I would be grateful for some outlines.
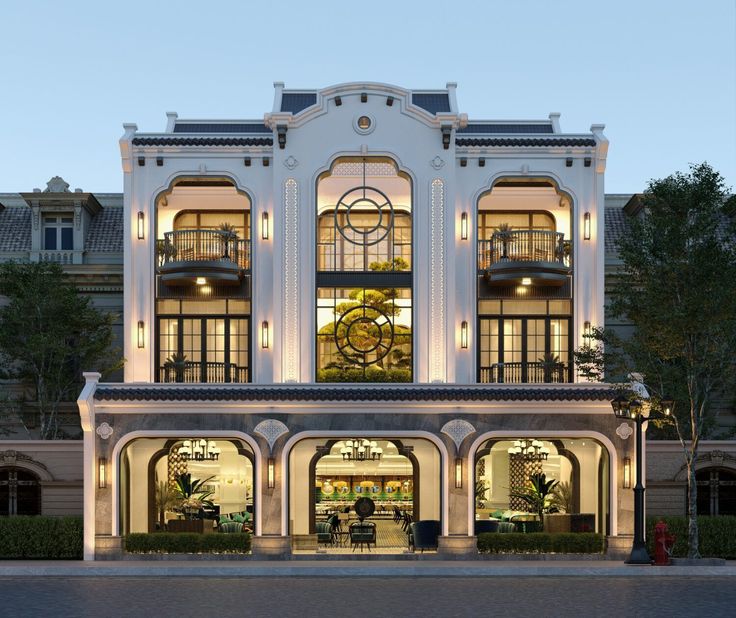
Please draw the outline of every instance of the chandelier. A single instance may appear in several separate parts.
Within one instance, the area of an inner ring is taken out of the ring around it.
[[[350,439],[345,442],[345,446],[339,449],[344,461],[375,461],[380,460],[383,452],[382,448],[378,447],[376,441],[372,441],[365,439]]]
[[[189,460],[200,461],[217,461],[222,450],[217,446],[215,441],[202,439],[195,439],[193,440],[184,440],[179,448],[177,452],[185,461]]]
[[[544,446],[542,442],[538,440],[532,440],[523,439],[514,441],[513,446],[508,448],[508,452],[511,459],[526,461],[546,461],[550,453],[550,449]]]

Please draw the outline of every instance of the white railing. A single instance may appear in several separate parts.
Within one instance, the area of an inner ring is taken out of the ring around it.
[[[84,251],[80,250],[43,250],[36,252],[32,252],[31,257],[31,262],[53,262],[63,265],[82,264]]]

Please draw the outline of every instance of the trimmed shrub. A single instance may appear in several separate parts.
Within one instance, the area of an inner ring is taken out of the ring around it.
[[[251,535],[247,533],[234,533],[230,534],[212,533],[207,534],[155,532],[156,533],[133,533],[124,537],[124,548],[129,553],[246,553],[250,551],[251,543]]]
[[[602,553],[605,547],[603,535],[594,533],[561,533],[557,534],[543,533],[508,533],[502,534],[490,532],[479,534],[477,544],[480,553],[492,553],[497,554],[506,553],[515,554],[538,553],[572,553],[583,554]]]
[[[698,518],[699,538],[699,547],[702,558],[710,557],[729,559],[736,559],[736,516],[702,516]],[[654,526],[659,521],[663,519],[668,526],[670,533],[676,536],[672,556],[677,557],[686,557],[688,548],[688,521],[686,516],[672,517],[647,517],[647,543],[649,551],[653,556],[654,550]]]
[[[83,521],[81,517],[16,516],[0,518],[0,559],[82,559],[83,549]]]

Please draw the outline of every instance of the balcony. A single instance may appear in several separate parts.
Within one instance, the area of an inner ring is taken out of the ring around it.
[[[478,269],[483,272],[490,286],[535,285],[557,287],[564,286],[570,273],[570,246],[562,233],[542,230],[525,230],[496,231],[490,240],[478,240]]]
[[[566,383],[571,381],[569,374],[569,366],[562,362],[552,363],[547,363],[541,362],[510,362],[493,364],[489,367],[480,367],[479,378],[479,383],[506,383],[510,384],[533,383]]]
[[[164,284],[176,286],[189,286],[211,282],[220,285],[236,286],[240,284],[246,272],[250,271],[250,241],[238,239],[234,234],[219,230],[195,230],[168,231],[162,240],[158,240],[156,248],[160,278]]]
[[[233,363],[185,361],[181,363],[171,363],[159,368],[159,382],[170,383],[245,383],[249,381],[249,368],[240,366]]]

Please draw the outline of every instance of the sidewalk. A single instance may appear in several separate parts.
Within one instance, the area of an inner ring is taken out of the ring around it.
[[[736,577],[736,560],[723,566],[676,566],[662,567],[626,565],[622,562],[604,561],[542,561],[538,562],[520,561],[387,561],[373,562],[343,561],[172,561],[127,561],[88,562],[76,561],[0,561],[0,577],[103,577],[108,576],[131,577],[320,577],[394,577],[398,576],[415,577],[626,577]]]

